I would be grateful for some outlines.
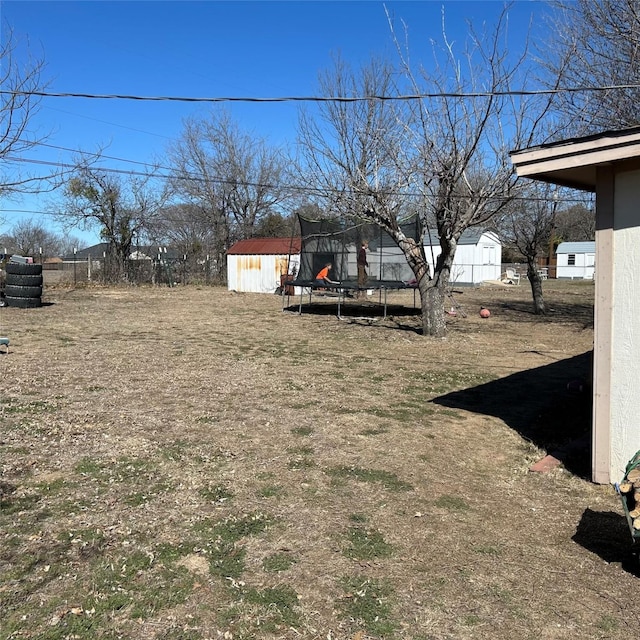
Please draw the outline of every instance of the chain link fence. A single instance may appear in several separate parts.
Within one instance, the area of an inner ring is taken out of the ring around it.
[[[128,260],[123,274],[120,267],[114,268],[105,258],[97,259],[69,260],[43,264],[43,269],[46,281],[51,284],[55,283],[73,285],[93,283],[98,284],[111,284],[120,281],[138,285],[143,284],[151,284],[169,286],[192,284],[209,285],[225,284],[225,279],[218,272],[215,261],[191,258],[187,256],[182,259],[150,259]]]

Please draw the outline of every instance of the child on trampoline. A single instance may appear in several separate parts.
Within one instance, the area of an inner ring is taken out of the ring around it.
[[[332,263],[326,263],[324,267],[320,270],[316,276],[315,280],[315,284],[319,286],[327,285],[331,285],[335,286],[340,284],[340,282],[329,279],[329,273],[332,268]]]

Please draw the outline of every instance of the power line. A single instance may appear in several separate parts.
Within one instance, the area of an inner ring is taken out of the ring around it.
[[[45,109],[70,115],[76,118],[81,118],[93,121],[136,132],[169,140],[172,138],[164,135],[116,123],[105,120],[84,115],[47,106]]]
[[[329,194],[342,194],[342,190],[337,189],[295,185],[281,185],[215,177],[203,177],[186,174],[176,175],[159,174],[151,175],[145,172],[132,170],[103,167],[94,167],[96,171],[121,175],[145,177],[151,177],[159,179],[221,184],[226,185],[239,185],[249,187],[275,189],[281,189],[306,193],[313,193],[325,197]],[[55,167],[63,169],[74,170],[78,168],[76,164],[7,156],[4,158],[13,162],[21,162]],[[540,202],[546,202],[550,198],[542,197],[521,196],[512,199],[517,201]],[[584,198],[563,198],[558,202],[583,202]],[[405,195],[411,197],[423,197],[423,193],[415,192],[395,195]],[[121,160],[147,166],[153,166],[142,162]],[[501,200],[500,196],[496,195],[489,199],[493,200]],[[471,198],[471,196],[457,195],[458,198]],[[171,170],[166,167],[160,167],[166,170]]]
[[[314,187],[307,185],[281,185],[212,177],[205,177],[189,175],[177,175],[157,174],[151,176],[147,173],[140,171],[103,167],[95,167],[95,170],[107,173],[130,176],[150,177],[167,180],[174,179],[185,181],[226,185],[240,185],[248,187],[289,190],[326,197],[332,194],[343,193],[337,189]],[[16,158],[7,156],[6,159],[16,162],[22,162],[57,167],[63,169],[73,170],[77,168],[75,164],[23,158]],[[518,196],[511,200],[522,202],[548,202],[549,198],[542,197]],[[557,202],[570,203],[584,203],[584,198],[572,198],[564,197]],[[423,193],[415,192],[414,193],[396,194],[411,197],[424,197]],[[471,198],[471,196],[459,195],[454,197],[462,199]],[[501,197],[497,195],[490,198],[490,200],[499,201]],[[135,161],[126,161],[149,166]]]
[[[66,211],[62,210],[54,211],[55,210],[43,211],[45,210],[27,209],[0,208],[0,214],[4,215],[5,214],[9,215],[14,214],[27,214],[42,215],[60,217],[71,216]]]
[[[161,173],[151,175],[147,172],[126,169],[122,169],[103,167],[93,167],[97,171],[129,176],[150,177],[159,179],[221,184],[228,185],[240,185],[249,187],[264,188],[269,188],[273,189],[277,188],[307,192],[314,192],[319,195],[325,195],[330,190],[317,187],[290,185],[279,185],[238,180],[214,177],[204,177],[185,174],[170,175]],[[62,169],[74,170],[78,168],[77,164],[70,163],[5,156],[5,159],[14,162],[23,162],[29,164],[34,164],[48,166],[53,166]],[[153,166],[141,162],[121,160],[125,162],[133,162],[147,166]],[[166,167],[160,167],[166,170],[171,170]]]
[[[192,182],[239,185],[258,188],[285,189],[307,193],[314,193],[321,196],[325,196],[329,193],[343,193],[336,189],[294,185],[279,185],[213,177],[204,177],[187,174],[152,174],[156,170],[173,171],[170,167],[117,157],[99,154],[100,159],[106,159],[148,167],[153,170],[151,176],[149,172],[103,167],[94,167],[98,171],[122,175],[145,177],[153,177],[159,179],[188,181]],[[21,162],[56,167],[62,169],[74,170],[78,168],[76,164],[16,157],[6,156],[5,159],[15,162]],[[78,152],[74,149],[40,142],[37,145],[54,149],[72,152]],[[519,197],[515,199],[522,201],[547,201],[548,198]],[[564,198],[562,202],[582,202],[582,198]],[[407,193],[403,195],[418,197],[424,195],[420,193]],[[466,196],[457,196],[461,198]]]
[[[167,167],[158,166],[152,163],[140,161],[132,160],[124,158],[106,155],[99,153],[99,157],[101,158],[139,165],[152,168],[163,168],[169,170]],[[66,151],[82,155],[82,151],[77,149],[54,145],[38,141],[37,146],[45,147],[57,150]],[[90,152],[86,152],[90,155],[95,155]],[[21,158],[19,161],[23,161]]]
[[[29,164],[33,164],[56,167],[62,169],[68,169],[73,170],[78,168],[77,164],[55,161],[40,160],[27,158],[19,158],[11,156],[5,156],[4,159],[13,162],[19,162]],[[96,167],[96,170],[112,173],[143,176],[149,176],[146,173],[139,171],[120,169]],[[166,178],[167,176],[160,175],[156,177]],[[122,160],[126,162],[133,162],[135,161],[130,161]]]
[[[159,101],[200,103],[217,103],[232,102],[255,103],[312,102],[329,102],[348,103],[368,101],[408,101],[443,98],[461,98],[520,97],[569,93],[600,92],[618,90],[640,89],[640,84],[635,83],[616,85],[567,87],[548,89],[463,92],[431,92],[416,94],[385,95],[345,96],[291,96],[269,97],[243,97],[237,96],[215,97],[155,96],[146,96],[123,94],[95,94],[71,92],[23,91],[0,90],[0,95],[16,96],[29,96],[53,98],[76,98],[110,100]]]

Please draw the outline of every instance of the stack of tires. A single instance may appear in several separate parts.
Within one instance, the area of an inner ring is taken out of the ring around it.
[[[6,274],[5,297],[6,303],[8,307],[29,308],[40,307],[43,287],[42,265],[38,264],[29,264],[6,262],[5,267]]]

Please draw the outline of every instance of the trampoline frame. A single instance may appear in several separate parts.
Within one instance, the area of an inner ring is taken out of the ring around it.
[[[404,290],[409,289],[413,291],[413,306],[415,310],[417,285],[409,284],[402,281],[388,281],[370,280],[365,287],[360,287],[356,281],[345,281],[333,286],[325,284],[321,284],[316,280],[291,280],[285,282],[282,290],[283,304],[283,312],[290,306],[289,302],[292,296],[289,287],[300,287],[298,314],[302,316],[303,302],[308,289],[309,305],[311,305],[313,292],[319,290],[337,291],[337,316],[339,320],[343,317],[341,311],[348,297],[348,292],[354,291],[379,290],[383,296],[380,304],[383,308],[383,319],[386,319],[388,306],[387,299],[387,293],[391,290]],[[287,303],[283,302],[286,296]]]
[[[337,317],[342,319],[342,309],[350,293],[376,290],[380,292],[378,304],[383,307],[383,318],[387,317],[388,306],[387,291],[409,289],[413,290],[413,307],[416,308],[416,283],[409,284],[401,279],[383,279],[383,265],[399,265],[398,277],[403,268],[407,269],[406,257],[400,253],[394,239],[373,222],[354,219],[324,219],[312,220],[298,213],[301,236],[300,256],[297,272],[290,273],[291,251],[286,275],[281,276],[283,311],[290,307],[293,287],[300,287],[298,313],[302,314],[304,299],[308,292],[310,306],[314,291],[323,290],[335,291],[337,295]],[[348,270],[356,264],[355,256],[362,241],[367,241],[379,273],[377,279],[368,278],[365,284],[359,284],[354,273]],[[401,223],[401,228],[407,237],[422,237],[420,218],[415,214]],[[332,278],[339,282],[334,285],[323,283],[314,278],[320,267],[329,263],[333,264]],[[390,255],[393,259],[387,262],[384,257]],[[407,277],[412,275],[409,269]]]

